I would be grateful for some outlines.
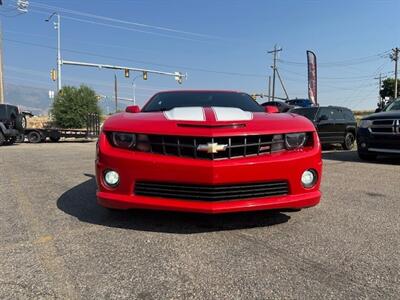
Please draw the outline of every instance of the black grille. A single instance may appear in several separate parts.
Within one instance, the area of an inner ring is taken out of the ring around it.
[[[381,135],[387,135],[400,134],[399,129],[399,120],[387,119],[383,120],[373,120],[372,125],[369,130],[374,134]]]
[[[170,183],[148,182],[136,182],[134,194],[138,195],[168,198],[173,198],[190,200],[209,201],[217,201],[252,198],[269,197],[289,194],[288,182],[284,181],[276,181],[272,182],[235,185],[193,185]]]
[[[221,159],[259,155],[271,153],[272,149],[272,143],[283,143],[283,140],[273,140],[273,135],[242,136],[232,137],[192,137],[176,136],[154,135],[148,135],[148,139],[150,144],[150,151],[154,153],[186,157],[206,159]],[[200,152],[198,149],[199,145],[207,146],[210,144],[216,144],[225,146],[225,150],[221,150],[216,153],[209,153],[205,150]]]

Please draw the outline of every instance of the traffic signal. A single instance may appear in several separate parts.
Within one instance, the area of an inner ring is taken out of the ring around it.
[[[125,77],[128,78],[129,78],[130,74],[130,70],[129,69],[125,69],[124,72]]]
[[[52,81],[56,81],[57,79],[57,71],[54,69],[52,69],[50,73],[50,76]]]
[[[148,78],[148,72],[144,71],[143,74],[143,80],[147,80]]]
[[[179,72],[175,72],[175,80],[180,84],[182,84],[183,80],[183,75]]]

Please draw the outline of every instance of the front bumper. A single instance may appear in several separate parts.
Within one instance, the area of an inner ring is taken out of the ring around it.
[[[400,154],[400,135],[394,134],[393,135],[385,134],[386,135],[373,134],[366,128],[359,128],[357,134],[357,141],[358,151],[362,153],[367,153],[374,152],[372,153],[393,154]]]
[[[321,177],[322,165],[320,147],[317,136],[313,137],[316,142],[315,147],[309,150],[295,151],[252,157],[218,160],[214,161],[170,156],[123,150],[112,147],[102,133],[98,142],[98,157],[96,161],[96,178],[98,187],[97,196],[99,204],[109,208],[123,209],[138,208],[162,210],[185,211],[204,213],[223,213],[245,211],[279,209],[296,209],[310,207],[319,203],[321,195],[319,190]],[[212,185],[237,184],[277,181],[278,180],[288,181],[289,191],[287,195],[246,199],[239,199],[216,201],[189,200],[135,195],[135,181],[146,181],[169,182],[184,184]],[[302,186],[300,179],[303,172],[311,168],[318,172],[318,181],[313,188],[307,189]],[[110,188],[104,182],[103,175],[105,171],[110,169],[118,172],[120,176],[120,182],[117,188]]]

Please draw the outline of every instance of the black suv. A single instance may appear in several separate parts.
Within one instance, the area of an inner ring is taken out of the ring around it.
[[[290,112],[298,114],[308,118],[313,122],[318,132],[320,138],[321,144],[341,144],[344,150],[351,150],[355,141],[357,122],[351,110],[343,107],[328,106],[326,107],[319,107],[297,108],[291,110]]]
[[[381,112],[377,112],[362,119],[359,126],[357,140],[359,158],[367,160],[377,159],[375,158],[380,154],[400,154],[400,98],[388,104]]]
[[[26,126],[26,118],[24,113],[20,113],[17,106],[6,104],[0,104],[0,146],[7,144],[11,144],[15,143],[18,137],[24,130]]]

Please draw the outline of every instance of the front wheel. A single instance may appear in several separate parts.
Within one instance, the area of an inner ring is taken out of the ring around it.
[[[18,137],[15,136],[8,138],[5,143],[7,145],[12,145],[16,142],[17,138]]]
[[[351,150],[353,148],[355,140],[355,137],[353,133],[351,132],[347,132],[345,136],[344,142],[342,144],[343,149],[346,150]]]

